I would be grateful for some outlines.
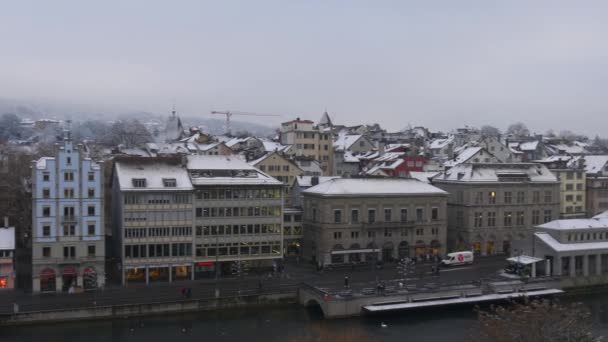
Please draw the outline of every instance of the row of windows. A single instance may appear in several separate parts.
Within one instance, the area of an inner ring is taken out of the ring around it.
[[[576,207],[571,206],[567,206],[566,209],[566,213],[579,213],[583,212],[583,207],[581,206],[574,206]]]
[[[125,245],[125,258],[143,258],[166,257],[175,257],[192,256],[192,243],[174,243],[172,244],[159,244]]]
[[[395,222],[392,208],[384,208],[384,222]],[[415,214],[416,212],[415,220],[418,222],[424,222],[426,219],[424,208],[416,208]],[[351,209],[350,219],[350,223],[359,223],[360,221],[359,209]],[[368,209],[367,218],[367,223],[376,223],[376,209]],[[399,213],[399,222],[408,222],[409,217],[408,214],[408,209],[402,208]],[[340,209],[334,209],[334,223],[343,223],[342,210]],[[439,220],[439,210],[436,206],[431,209],[431,220]],[[317,209],[313,207],[312,214],[312,221],[317,221]]]
[[[506,211],[503,215],[503,226],[508,227],[515,225],[516,226],[526,226],[526,221],[525,212],[523,211],[514,212]],[[486,227],[495,227],[497,222],[497,212],[486,212]],[[474,227],[478,228],[484,226],[483,212],[474,212]],[[541,224],[541,214],[540,210],[532,210],[532,225],[536,225]],[[461,229],[464,225],[464,218],[462,210],[456,213],[456,227]],[[552,210],[544,210],[543,215],[543,224],[552,220]]]
[[[246,225],[230,225],[196,226],[196,236],[235,235],[242,235],[265,234],[271,234],[280,233],[281,225],[279,224],[250,224]]]
[[[292,218],[293,220],[293,222],[302,222],[302,216],[301,214],[297,214],[291,215],[285,214],[283,217],[283,221],[286,222],[292,222]]]
[[[527,204],[526,199],[526,192],[522,191],[513,192],[509,191],[503,192],[502,201],[498,201],[497,198],[499,197],[497,191],[490,191],[486,193],[482,192],[475,192],[473,195],[473,204],[510,204],[514,203],[519,204]],[[553,200],[553,191],[547,189],[543,194],[543,199],[544,203],[551,203]],[[532,191],[532,203],[536,204],[541,202],[541,191]],[[456,203],[464,203],[464,191],[456,191]]]
[[[267,165],[269,166],[264,165],[260,165],[259,168],[260,170],[265,172],[266,170],[269,172],[280,171],[289,172],[290,170],[290,166],[288,165]]]
[[[133,238],[156,237],[181,236],[192,236],[192,228],[185,226],[183,227],[162,227],[140,228],[129,228],[125,229],[125,238]]]
[[[62,224],[63,232],[63,236],[75,236],[76,234],[76,225],[72,224],[64,224],[63,226]],[[88,236],[92,236],[96,235],[96,227],[94,223],[92,223],[87,225],[87,234]],[[42,228],[42,236],[45,237],[50,237],[51,235],[51,226],[49,225],[43,225]]]
[[[573,191],[574,189],[574,184],[566,184],[565,187],[566,191]],[[583,189],[583,185],[582,183],[578,183],[577,185],[576,183],[576,190],[578,191],[582,191]]]
[[[64,188],[64,198],[73,198],[75,197],[75,193],[73,188]],[[51,192],[49,188],[43,188],[42,191],[42,197],[45,199],[49,199],[51,195]],[[88,188],[88,190],[87,194],[88,198],[94,198],[95,196],[95,188]]]
[[[64,181],[73,181],[74,179],[74,173],[72,172],[64,172]],[[50,180],[50,173],[48,172],[43,172],[43,177],[42,177],[44,182],[49,182]],[[95,181],[95,173],[93,172],[89,172],[88,175],[88,181]]]
[[[75,216],[75,208],[73,207],[64,207],[64,212],[63,216],[66,218],[74,218]],[[95,216],[96,214],[96,206],[94,205],[89,205],[87,208],[87,216]],[[45,217],[50,217],[51,215],[51,207],[49,206],[43,206],[42,209],[42,216]]]
[[[212,200],[216,199],[223,200],[241,200],[248,199],[246,200],[257,199],[281,199],[281,189],[275,188],[277,189],[214,189],[198,191],[195,193],[198,200]]]
[[[187,194],[174,194],[152,195],[124,194],[124,204],[191,204],[191,195]]]
[[[315,139],[317,134],[319,135],[319,139],[322,140],[329,140],[329,134],[318,133],[312,132],[297,132],[296,135],[297,138],[310,139]]]
[[[568,234],[567,239],[569,241],[583,241],[604,240],[608,240],[608,232],[594,232],[592,233],[572,233]]]
[[[192,220],[192,210],[155,210],[153,211],[133,211],[125,212],[124,217],[124,222],[132,222],[153,221],[157,222],[162,221],[187,221]]]
[[[63,255],[64,259],[74,259],[77,257],[76,248],[75,246],[64,246],[63,249]],[[45,258],[49,258],[51,257],[52,253],[51,254],[52,247],[48,246],[44,247],[42,247],[42,256]],[[95,245],[90,245],[88,246],[87,247],[87,257],[94,257],[96,254],[96,249]]]
[[[567,195],[566,194],[565,199],[568,202],[572,202],[574,200],[574,196],[572,195]],[[583,196],[581,195],[576,195],[576,201],[578,202],[582,202],[583,200]]]
[[[241,243],[225,244],[214,244],[196,245],[196,257],[206,257],[227,256],[231,255],[235,256],[264,255],[281,255],[281,243],[275,240],[274,242],[246,244]]]
[[[385,228],[383,232],[383,237],[392,237],[394,233],[396,237],[398,233],[402,237],[408,237],[408,229],[401,229],[397,230],[389,228]],[[425,228],[417,228],[413,230],[415,236],[423,236],[425,233]],[[360,231],[350,231],[350,239],[358,239],[360,236]],[[341,231],[332,233],[335,240],[342,239],[344,235]],[[435,227],[427,228],[430,232],[430,234],[435,235],[439,235],[439,228]],[[374,238],[377,236],[376,231],[367,231],[367,238]]]
[[[196,217],[241,217],[246,216],[263,217],[272,216],[276,217],[281,215],[281,207],[277,206],[271,206],[269,207],[231,207],[223,208],[225,207],[215,208],[196,208]]]

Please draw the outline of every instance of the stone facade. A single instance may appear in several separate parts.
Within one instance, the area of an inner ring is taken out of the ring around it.
[[[473,250],[476,254],[487,255],[503,253],[510,254],[513,240],[521,240],[530,235],[530,227],[559,218],[560,205],[559,181],[551,174],[547,168],[537,164],[515,163],[517,164],[463,164],[433,179],[432,184],[450,193],[448,201],[448,250],[453,251],[468,249]]]
[[[304,230],[303,255],[305,259],[312,261],[321,267],[328,264],[385,261],[386,262],[405,257],[436,255],[444,255],[446,251],[445,247],[447,218],[446,205],[446,193],[429,185],[430,192],[420,193],[410,190],[410,185],[421,182],[410,179],[333,179],[304,191]],[[339,184],[344,182],[361,183],[365,187],[372,187],[359,194],[350,192],[342,194],[328,194],[316,193],[316,188],[331,183]],[[391,182],[395,190],[389,194],[375,189],[376,183]]]

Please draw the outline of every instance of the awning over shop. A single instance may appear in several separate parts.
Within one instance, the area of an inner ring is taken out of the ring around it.
[[[64,267],[62,274],[65,275],[76,275],[77,273],[77,269],[73,267],[66,267],[65,269]]]
[[[544,260],[545,259],[530,256],[522,255],[521,256],[513,257],[507,259],[507,261],[519,264],[526,265],[527,265],[539,262]]]

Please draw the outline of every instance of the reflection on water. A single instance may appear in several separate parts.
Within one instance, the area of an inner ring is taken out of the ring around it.
[[[419,339],[428,340],[448,340],[460,341],[465,340],[475,323],[475,315],[471,307],[466,307],[435,310],[337,320],[321,320],[319,314],[293,305],[294,307],[263,309],[230,310],[219,312],[206,312],[186,315],[120,319],[109,321],[101,321],[4,328],[0,330],[0,341],[15,342],[40,341],[43,336],[45,342],[73,341],[84,342],[111,341],[115,342],[130,341],[173,341],[177,342],[198,341],[336,341],[398,341]],[[608,293],[564,298],[561,302],[583,301],[591,310],[598,334],[608,336]]]

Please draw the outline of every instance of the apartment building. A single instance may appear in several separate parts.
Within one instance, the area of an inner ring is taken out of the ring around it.
[[[321,267],[332,264],[384,261],[388,262],[400,258],[416,256],[441,255],[446,253],[447,203],[447,192],[428,184],[412,179],[368,178],[364,179],[336,178],[319,184],[303,191],[304,213],[304,228],[303,257]]]
[[[32,288],[34,292],[44,292],[67,291],[72,287],[77,288],[92,289],[103,286],[105,282],[105,240],[104,235],[103,170],[102,163],[91,160],[83,150],[81,145],[74,146],[69,132],[65,132],[64,142],[58,146],[54,157],[43,157],[32,163]]]
[[[587,217],[586,202],[586,174],[584,170],[582,161],[575,163],[568,163],[573,157],[565,156],[550,156],[537,162],[544,164],[557,177],[560,182],[560,218],[564,219],[575,218],[582,218]]]
[[[587,217],[592,217],[608,210],[608,155],[587,155],[589,156],[580,157],[573,159],[570,163],[583,164],[586,175],[586,197]]]
[[[221,156],[191,156],[160,158],[134,158],[117,160],[115,164],[114,190],[115,252],[122,262],[117,269],[121,274],[123,284],[136,281],[149,283],[157,281],[170,282],[178,280],[195,279],[230,273],[235,263],[245,263],[252,267],[271,267],[274,260],[283,258],[283,242],[282,228],[283,208],[283,184],[238,158]]]
[[[16,270],[15,263],[15,251],[16,247],[15,234],[15,228],[8,225],[8,217],[4,217],[3,226],[0,226],[0,291],[4,289],[14,289],[15,287]]]
[[[542,164],[526,163],[471,163],[457,165],[432,179],[432,184],[450,193],[448,200],[448,249],[452,251],[470,249],[477,254],[486,255],[501,253],[510,253],[513,240],[525,240],[530,234],[530,228],[558,218],[560,211],[559,179]]]
[[[299,168],[297,164],[290,160],[285,155],[278,152],[271,152],[255,160],[249,162],[250,165],[278,180],[284,184],[284,192],[285,206],[288,207],[293,206],[291,192],[292,187],[290,185],[294,183],[295,178],[303,174],[303,170]]]
[[[333,153],[334,154],[332,134],[331,128],[326,128],[322,129],[315,126],[313,121],[298,119],[286,122],[281,124],[280,141],[282,145],[293,145],[291,151],[296,157],[301,156],[312,158],[320,162],[324,175],[332,175],[334,171]]]

